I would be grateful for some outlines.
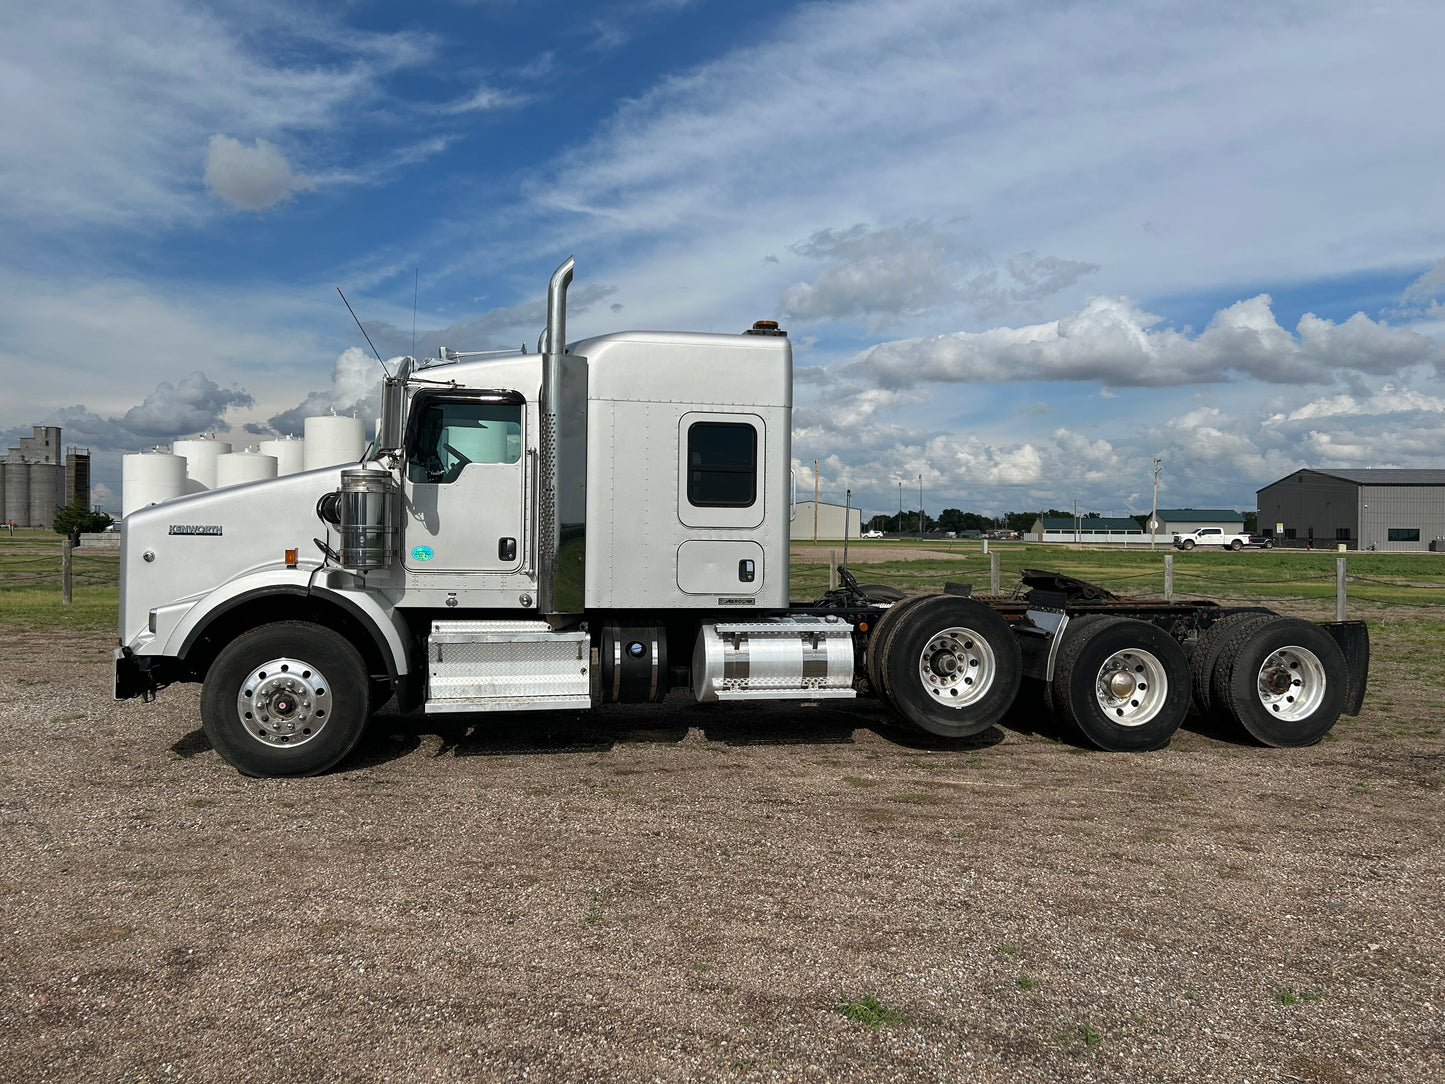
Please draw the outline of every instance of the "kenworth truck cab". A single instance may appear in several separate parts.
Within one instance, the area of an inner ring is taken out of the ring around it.
[[[248,775],[306,775],[326,770],[351,752],[373,708],[391,698],[425,714],[581,710],[612,702],[658,701],[679,686],[701,702],[877,696],[907,724],[946,738],[979,733],[1005,715],[1025,676],[1045,682],[1055,709],[1104,749],[1150,749],[1166,743],[1201,695],[1271,745],[1314,742],[1362,697],[1369,648],[1362,623],[1316,624],[1208,603],[1138,602],[1051,573],[1029,572],[1010,598],[976,599],[964,588],[915,599],[852,581],[809,603],[789,600],[792,359],[787,334],[766,320],[737,335],[629,331],[565,343],[570,257],[552,276],[540,349],[406,359],[385,380],[378,436],[362,461],[188,496],[133,512],[123,523],[116,697],[150,697],[172,682],[202,681],[202,725],[219,755]]]

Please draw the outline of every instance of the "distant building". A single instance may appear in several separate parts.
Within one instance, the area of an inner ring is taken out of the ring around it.
[[[1037,517],[1027,536],[1028,540],[1046,542],[1120,542],[1146,538],[1144,530],[1133,518],[1109,517],[1080,517],[1067,516],[1057,517]]]
[[[1301,469],[1257,491],[1259,530],[1285,543],[1332,548],[1342,544],[1348,548],[1404,551],[1429,549],[1432,540],[1445,539],[1445,469]]]
[[[58,511],[78,498],[85,507],[89,507],[90,455],[72,448],[68,453],[62,453],[60,427],[32,426],[32,436],[20,438],[18,447],[9,448],[0,460],[0,524],[8,522],[20,527],[50,527]]]
[[[844,536],[845,513],[850,511],[846,506],[819,502],[805,501],[797,504],[797,514],[791,525],[791,539],[796,542],[811,542],[814,538],[815,512],[816,508],[816,539],[821,540],[842,540]],[[849,528],[847,536],[851,539],[858,539],[862,532],[861,509],[855,506],[846,520]]]
[[[1244,528],[1244,517],[1242,513],[1234,510],[1181,508],[1183,509],[1158,509],[1156,515],[1160,525],[1156,533],[1165,536],[1193,531],[1203,527],[1221,527],[1228,533],[1241,533]]]

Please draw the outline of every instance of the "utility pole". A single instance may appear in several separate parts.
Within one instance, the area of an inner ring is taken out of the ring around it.
[[[919,520],[919,539],[922,540],[923,536],[924,513],[923,510],[923,477],[920,473],[919,478],[920,501]]]
[[[819,493],[818,470],[819,461],[816,458],[814,462],[815,490],[814,494],[813,533],[813,544],[816,546],[818,539],[818,497]]]
[[[901,535],[903,528],[903,484],[900,480],[898,484],[899,490],[899,512],[896,530]]]
[[[1157,515],[1157,495],[1159,475],[1163,457],[1156,456],[1153,461],[1153,496],[1151,504],[1151,512],[1149,521],[1150,539],[1150,547],[1152,551],[1155,547],[1155,535],[1158,526]]]

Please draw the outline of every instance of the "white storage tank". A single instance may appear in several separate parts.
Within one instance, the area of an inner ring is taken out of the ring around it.
[[[185,492],[187,461],[181,455],[156,452],[127,455],[123,457],[122,500],[122,517],[136,510],[180,496]]]
[[[217,459],[217,488],[278,477],[277,459],[273,456],[249,452],[224,453]]]
[[[0,525],[4,524],[6,520],[5,476],[6,464],[0,460]]]
[[[184,458],[187,465],[187,477],[198,484],[199,488],[187,486],[187,493],[216,487],[216,464],[220,455],[232,452],[232,446],[229,442],[219,441],[209,438],[174,441],[171,452]]]
[[[18,527],[30,527],[30,464],[10,462],[7,466],[5,477],[5,500],[7,521]]]
[[[277,477],[302,472],[305,468],[304,453],[304,441],[289,435],[282,438],[261,441],[258,448],[261,454],[275,457],[277,461]]]
[[[29,525],[33,527],[48,527],[52,525],[59,506],[56,499],[57,487],[62,499],[64,494],[64,465],[57,463],[34,463],[29,466],[30,476],[30,495]]]
[[[359,462],[365,449],[365,427],[361,419],[333,416],[308,417],[304,421],[304,468],[308,470],[340,464]]]

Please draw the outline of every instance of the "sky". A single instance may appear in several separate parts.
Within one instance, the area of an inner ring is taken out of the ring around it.
[[[545,282],[556,264],[575,253],[568,331],[573,339],[628,328],[737,332],[761,317],[781,320],[795,347],[794,453],[800,491],[842,502],[846,490],[866,513],[953,507],[992,514],[1074,506],[1114,516],[1150,510],[1153,460],[1160,456],[1159,507],[1254,508],[1256,490],[1299,468],[1445,467],[1445,67],[1445,4],[1272,0],[1237,6],[1151,0],[918,0],[809,2],[618,0],[544,6],[519,0],[189,3],[170,0],[58,0],[0,10],[0,445],[49,423],[93,455],[94,503],[118,512],[122,455],[209,431],[242,448],[329,410],[371,417],[380,369],[335,291],[342,288],[384,356],[535,343],[545,319]]]

